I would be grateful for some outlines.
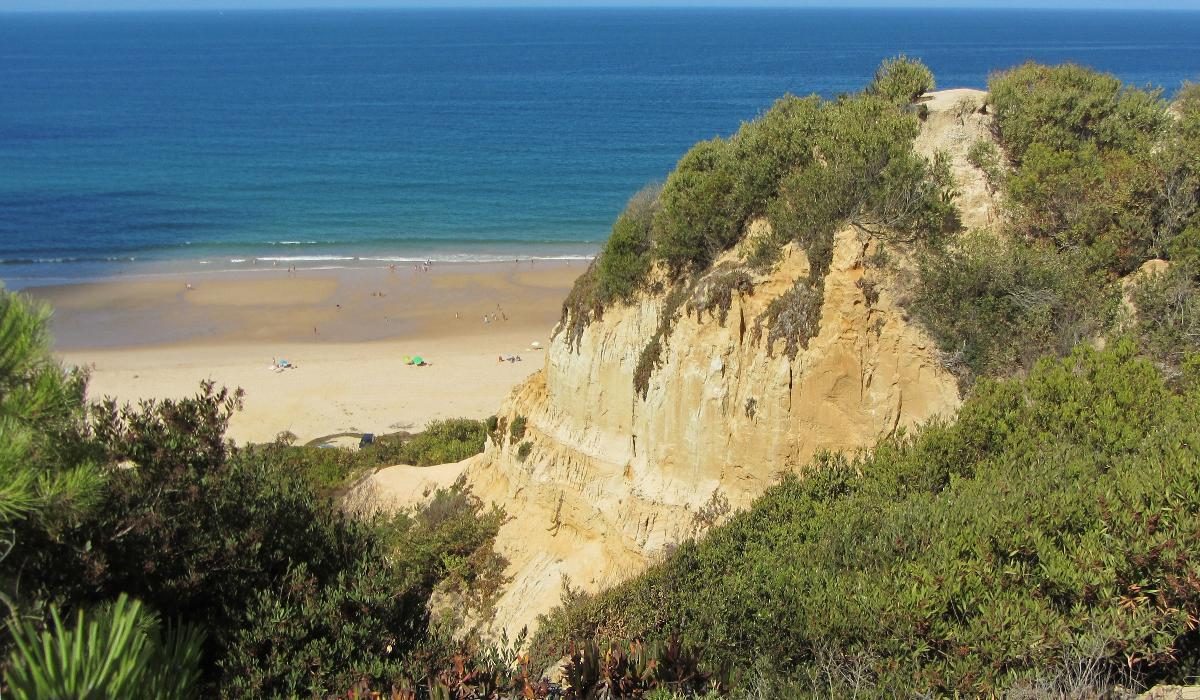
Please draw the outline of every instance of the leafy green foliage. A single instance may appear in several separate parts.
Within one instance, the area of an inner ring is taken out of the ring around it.
[[[382,436],[374,445],[363,448],[365,452],[379,463],[428,466],[458,462],[482,452],[487,434],[487,427],[482,421],[460,418],[435,421],[431,421],[422,432],[412,436]]]
[[[1160,91],[1147,91],[1125,86],[1114,76],[1072,64],[1052,66],[1027,63],[1019,67],[992,76],[989,82],[990,100],[994,108],[999,134],[1014,162],[1020,165],[1033,145],[1041,145],[1052,151],[1074,151],[1084,144],[1091,144],[1100,150],[1139,151],[1147,149],[1167,124],[1166,106],[1160,98]]]
[[[115,697],[219,695],[228,697],[333,694],[362,681],[391,682],[409,674],[411,656],[425,652],[437,638],[429,612],[435,592],[463,613],[482,610],[494,597],[506,563],[491,550],[503,513],[485,509],[460,486],[435,495],[427,509],[390,517],[352,517],[316,490],[313,474],[287,461],[296,449],[283,442],[263,448],[235,449],[223,436],[242,395],[204,383],[195,397],[119,406],[111,399],[85,408],[82,377],[67,374],[51,361],[44,335],[45,314],[33,313],[18,298],[3,296],[10,332],[1,336],[0,356],[8,363],[0,402],[13,412],[8,423],[29,437],[12,442],[26,469],[39,469],[29,497],[8,512],[12,547],[3,559],[5,585],[20,581],[22,628],[13,628],[21,645],[8,682],[40,697]],[[482,449],[486,426],[474,421],[444,421],[418,436],[402,436],[359,453],[365,459],[404,456],[417,463],[458,459]],[[86,503],[42,498],[58,470],[89,463],[100,465]],[[162,634],[125,596],[132,595],[169,618],[204,627],[204,644],[194,632]],[[73,614],[89,609],[73,628],[63,624],[60,610]],[[108,601],[118,601],[113,614],[93,612]],[[72,682],[79,691],[54,689]]]
[[[610,237],[597,261],[598,293],[605,304],[614,300],[628,302],[643,284],[649,272],[651,264],[651,232],[654,218],[660,208],[659,198],[662,186],[652,184],[635,194],[615,223]]]
[[[967,153],[967,160],[973,165],[983,171],[990,187],[994,190],[999,189],[1004,181],[1004,173],[1001,161],[1001,156],[995,142],[987,138],[982,138],[973,143]]]
[[[546,619],[532,645],[536,659],[557,659],[579,640],[635,638],[650,641],[677,638],[701,651],[703,666],[729,669],[735,687],[764,672],[794,686],[794,698],[850,695],[854,677],[861,695],[997,695],[1014,686],[1028,686],[1086,653],[1096,670],[1128,669],[1138,681],[1190,677],[1198,663],[1191,622],[1200,611],[1193,532],[1200,527],[1200,436],[1194,416],[1200,404],[1200,386],[1190,382],[1176,395],[1150,363],[1135,358],[1127,342],[1105,353],[1080,347],[1068,360],[1042,363],[1023,381],[982,382],[953,425],[936,424],[881,444],[869,457],[822,455],[801,479],[790,477],[700,542],[685,542],[663,563],[607,593],[575,599]]]
[[[1127,274],[1149,256],[1163,253],[1161,242],[1179,231],[1163,219],[1164,160],[1154,153],[1171,123],[1159,91],[1148,91],[1124,86],[1117,78],[1069,64],[1053,67],[1028,64],[992,77],[990,86],[999,136],[1016,168],[1008,183],[1008,194],[1014,206],[1013,229],[1019,235],[1052,240],[1059,248],[1084,249],[1090,253],[1089,266]]]
[[[1004,376],[1029,369],[1042,356],[1067,354],[1077,344],[1097,337],[1108,328],[1116,312],[1117,288],[1103,275],[1091,271],[1075,257],[1044,246],[1001,242],[984,234],[965,240],[957,250],[933,250],[920,259],[920,278],[911,309],[943,349],[945,365],[966,385],[978,376]]]
[[[93,501],[102,481],[102,474],[90,463],[82,442],[83,400],[86,378],[82,373],[65,371],[52,356],[47,326],[49,311],[44,307],[0,287],[0,528],[28,518],[38,521],[33,527],[56,529],[66,525]]]
[[[662,194],[662,209],[656,220],[655,237],[655,254],[674,272],[702,270],[721,252],[736,243],[748,215],[748,203],[737,186],[735,175],[736,165],[734,151],[728,142],[718,138],[696,144],[683,157],[665,183]]]
[[[510,437],[513,442],[517,442],[523,439],[526,433],[527,421],[525,417],[521,415],[517,415],[513,419],[509,426]]]
[[[1200,350],[1200,290],[1186,267],[1176,267],[1166,273],[1149,275],[1140,281],[1131,291],[1136,310],[1134,332],[1143,351],[1157,362],[1169,376],[1177,377],[1182,373],[1186,358]]]
[[[936,85],[932,72],[920,60],[908,58],[902,54],[894,58],[885,60],[876,71],[873,81],[867,88],[867,93],[880,96],[891,101],[903,104],[915,103],[922,95],[935,89]]]
[[[973,146],[967,157],[987,174],[990,186],[1004,190],[1009,209],[999,238],[976,237],[926,251],[921,262],[921,274],[909,307],[937,339],[947,363],[967,385],[978,375],[1000,376],[1029,369],[1042,354],[1063,355],[1080,342],[1098,338],[1113,330],[1117,298],[1115,281],[1153,257],[1169,257],[1188,270],[1200,270],[1200,157],[1200,131],[1188,129],[1199,110],[1185,87],[1173,106],[1179,118],[1171,119],[1160,92],[1123,86],[1117,78],[1074,65],[1048,67],[1030,63],[991,77],[990,84],[997,134],[1013,171],[1006,174],[1000,167],[1001,157],[986,139]],[[1165,285],[1148,290],[1140,302],[1150,306],[1145,317],[1166,323],[1160,331],[1141,323],[1140,337],[1146,348],[1168,368],[1176,366],[1191,344],[1185,341],[1186,273],[1180,271],[1168,300]]]
[[[489,429],[483,421],[460,418],[431,421],[422,432],[415,434],[404,432],[376,436],[375,441],[358,449],[309,445],[291,445],[284,441],[248,446],[242,450],[272,467],[301,474],[321,492],[333,492],[345,488],[362,476],[382,467],[400,464],[427,466],[458,462],[481,452]]]
[[[176,700],[198,697],[199,664],[204,634],[190,626],[163,627],[158,618],[140,603],[122,594],[111,604],[87,613],[77,612],[73,626],[65,624],[57,608],[51,607],[51,628],[43,632],[26,620],[13,629],[15,649],[5,674],[5,681],[10,693],[19,700],[39,700],[49,698],[69,698],[81,700],[105,700],[109,698]]]
[[[832,234],[849,222],[873,236],[910,240],[937,235],[957,227],[947,164],[927,162],[911,150],[918,128],[917,118],[879,90],[922,90],[932,87],[932,77],[920,63],[901,58],[883,65],[876,91],[826,102],[818,97],[784,96],[759,118],[744,124],[733,137],[699,142],[683,156],[656,196],[637,195],[615,224],[612,237],[592,267],[577,282],[567,299],[557,332],[566,332],[569,344],[576,348],[588,323],[601,317],[606,304],[630,300],[634,292],[642,288],[655,261],[675,280],[671,286],[689,286],[712,266],[717,257],[743,240],[749,222],[758,217],[769,217],[775,233],[755,241],[747,252],[753,268],[764,271],[778,259],[782,245],[796,240],[806,248],[816,279],[823,279],[832,251]],[[647,344],[636,383],[643,387],[667,337],[659,334]]]

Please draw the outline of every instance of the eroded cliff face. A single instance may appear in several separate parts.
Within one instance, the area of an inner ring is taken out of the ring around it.
[[[635,390],[633,378],[641,351],[656,332],[665,303],[664,295],[647,295],[637,304],[606,309],[603,318],[588,325],[576,348],[560,333],[548,347],[545,368],[517,389],[499,412],[504,425],[523,415],[526,425],[524,438],[512,440],[507,426],[467,468],[468,480],[477,496],[503,505],[511,519],[501,530],[496,547],[509,561],[510,581],[498,602],[493,628],[515,632],[558,603],[565,576],[573,587],[593,591],[625,580],[728,511],[746,506],[784,471],[800,469],[817,450],[860,450],[897,431],[955,411],[960,402],[955,379],[942,368],[934,344],[899,308],[895,282],[868,270],[864,262],[874,245],[851,228],[837,233],[832,265],[826,278],[819,333],[793,358],[752,331],[756,318],[809,269],[804,253],[790,245],[774,272],[753,277],[753,294],[734,293],[725,323],[708,313],[684,312],[666,337],[661,365],[653,373],[644,397]],[[967,136],[950,140],[923,133],[925,147],[949,149],[956,177],[976,177],[964,156],[983,116],[970,115]],[[968,224],[983,226],[992,214],[973,201]],[[926,127],[949,130],[941,112],[955,107],[945,99]],[[980,181],[971,181],[968,195],[979,198]],[[529,442],[524,459],[519,454],[521,442]]]

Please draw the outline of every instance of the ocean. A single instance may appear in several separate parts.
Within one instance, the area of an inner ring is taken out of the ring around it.
[[[0,278],[11,287],[178,269],[215,270],[403,264],[413,260],[457,261],[587,257],[597,250],[626,199],[646,183],[661,179],[696,140],[730,134],[785,93],[833,95],[862,88],[882,59],[901,53],[920,58],[934,70],[940,87],[984,87],[989,73],[1031,59],[1051,63],[1074,61],[1173,92],[1185,79],[1200,80],[1200,13],[930,10],[579,10],[179,12],[90,14],[0,14]]]

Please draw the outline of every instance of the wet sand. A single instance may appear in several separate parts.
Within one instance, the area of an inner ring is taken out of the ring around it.
[[[245,409],[233,419],[229,433],[238,442],[268,441],[286,429],[303,440],[344,431],[376,433],[420,429],[430,420],[461,416],[482,418],[496,411],[507,392],[544,364],[544,351],[531,349],[533,341],[546,347],[568,289],[587,263],[539,263],[436,265],[426,272],[403,268],[247,272],[204,276],[171,275],[29,289],[24,291],[54,306],[53,328],[59,353],[66,363],[91,368],[90,397],[112,396],[123,401],[189,395],[206,379],[246,390]],[[404,357],[419,355],[431,364],[423,368],[405,364]],[[296,368],[273,372],[272,362],[286,358]],[[498,356],[521,355],[522,362],[498,362]]]

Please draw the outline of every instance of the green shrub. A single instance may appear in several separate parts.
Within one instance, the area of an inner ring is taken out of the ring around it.
[[[111,604],[87,613],[77,612],[73,626],[65,624],[57,607],[50,607],[50,628],[43,632],[27,620],[12,627],[15,649],[4,675],[7,690],[18,700],[39,700],[49,698],[97,699],[110,698],[177,700],[199,697],[200,659],[204,635],[199,629],[187,626],[164,628],[158,618],[141,604],[122,594]]]
[[[890,101],[905,104],[916,102],[922,95],[935,89],[936,85],[933,74],[920,60],[908,58],[902,54],[894,58],[884,60],[875,73],[874,79],[867,88],[867,93],[880,96]]]
[[[598,292],[600,303],[607,305],[617,301],[628,303],[644,283],[651,267],[652,226],[654,218],[660,208],[659,197],[662,189],[660,185],[652,185],[643,189],[632,198],[613,226],[612,233],[597,260]]]
[[[482,452],[484,448],[488,429],[485,422],[463,418],[431,421],[422,432],[415,435],[383,436],[374,446],[368,446],[361,451],[377,465],[406,464],[417,466],[430,466],[458,462]]]
[[[518,447],[517,453],[516,455],[518,460],[524,462],[532,452],[533,444],[528,441],[523,441]]]
[[[994,109],[998,131],[1011,159],[1019,166],[1032,146],[1038,143],[1052,151],[1073,151],[1090,142],[1100,150],[1145,151],[1167,125],[1166,105],[1161,98],[1161,91],[1147,91],[1125,86],[1116,77],[1071,64],[1052,66],[1027,63],[1019,67],[993,75],[989,81],[990,99]]]
[[[758,682],[792,686],[790,697],[833,697],[863,695],[997,696],[1014,687],[1033,687],[1059,669],[1086,662],[1099,683],[1125,671],[1135,683],[1178,679],[1194,675],[1198,660],[1191,622],[1200,611],[1200,588],[1191,573],[1198,557],[1191,534],[1200,526],[1200,432],[1195,417],[1200,388],[1193,383],[1174,395],[1150,363],[1135,358],[1129,343],[1104,352],[1081,348],[1065,361],[1041,362],[1024,381],[982,383],[962,407],[957,424],[933,424],[911,436],[887,440],[866,457],[819,456],[800,478],[789,478],[699,542],[685,542],[663,563],[606,593],[574,598],[544,621],[532,645],[536,665],[565,654],[573,643],[593,639],[679,640],[699,650],[701,667],[727,669],[734,688]]]
[[[1007,192],[1014,207],[1011,230],[1019,236],[1052,240],[1059,248],[1088,250],[1087,266],[1126,275],[1147,258],[1164,252],[1167,240],[1178,233],[1181,226],[1164,216],[1166,175],[1160,144],[1171,128],[1162,92],[1125,87],[1117,78],[1074,65],[1048,67],[1031,63],[991,77],[990,86],[998,133],[1015,170],[1007,181]]]
[[[1181,374],[1186,358],[1200,350],[1200,292],[1196,281],[1186,268],[1175,267],[1166,273],[1146,276],[1132,290],[1132,298],[1137,311],[1133,331],[1138,339],[1142,351],[1155,360],[1168,376],[1177,377]]]
[[[983,172],[991,189],[998,189],[1003,184],[1004,174],[1000,153],[994,141],[988,138],[981,138],[973,143],[969,149],[967,155],[967,161]]]
[[[993,237],[984,234],[964,240],[957,251],[930,251],[920,258],[920,278],[909,308],[944,350],[946,367],[957,374],[965,387],[977,376],[1005,376],[1031,368],[1041,356],[1066,354],[1079,343],[1096,338],[1110,326],[1116,312],[1117,290],[1102,274],[1091,272],[1078,258],[1044,246],[999,242]]]
[[[104,476],[95,466],[85,440],[84,413],[85,374],[64,370],[52,354],[48,328],[49,310],[24,296],[7,291],[0,284],[0,527],[27,527],[39,532],[53,532],[69,525],[96,499]],[[13,592],[1,577],[3,599]]]
[[[526,418],[521,415],[515,416],[510,425],[510,437],[512,442],[517,442],[525,438],[526,430]]]
[[[718,254],[736,243],[748,215],[748,207],[737,186],[734,154],[729,142],[718,138],[696,144],[684,155],[666,181],[661,194],[662,209],[656,216],[654,230],[655,256],[663,261],[675,273],[705,269]]]

